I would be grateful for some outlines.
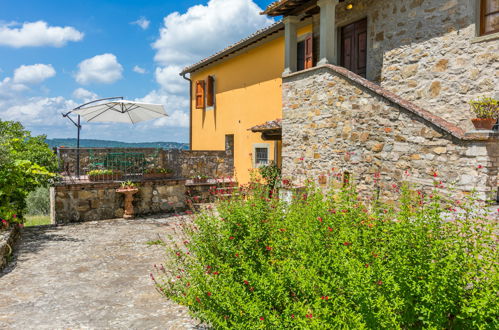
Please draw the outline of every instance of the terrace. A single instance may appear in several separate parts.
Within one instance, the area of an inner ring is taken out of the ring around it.
[[[234,174],[233,142],[229,137],[226,143],[226,150],[214,151],[168,150],[149,148],[70,148],[60,147],[55,150],[58,156],[60,171],[58,179],[51,188],[51,223],[66,223],[109,219],[123,217],[125,211],[123,194],[116,191],[123,182],[131,182],[138,186],[138,191],[134,197],[133,205],[136,215],[142,215],[182,211],[189,208],[195,208],[199,204],[214,201],[213,190],[222,190],[230,194],[236,183],[232,178]]]

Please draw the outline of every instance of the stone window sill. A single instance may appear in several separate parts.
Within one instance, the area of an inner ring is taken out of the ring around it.
[[[494,40],[499,39],[499,32],[491,34],[476,37],[471,40],[471,43],[477,43],[490,41]]]

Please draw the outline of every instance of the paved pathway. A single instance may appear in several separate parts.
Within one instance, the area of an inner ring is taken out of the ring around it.
[[[148,246],[145,242],[157,240],[159,235],[164,239],[179,221],[186,221],[185,217],[113,220],[54,227],[45,226],[25,228],[20,242],[18,243],[14,261],[0,274],[0,329],[194,329],[198,323],[189,318],[185,309],[165,299],[156,292],[149,275],[155,263],[161,263],[164,253],[164,247],[157,245]]]

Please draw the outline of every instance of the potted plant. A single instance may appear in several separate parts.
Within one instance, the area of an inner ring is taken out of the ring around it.
[[[193,183],[207,183],[208,180],[208,176],[202,174],[198,174],[192,178]]]
[[[119,171],[112,170],[108,169],[98,169],[96,170],[92,170],[88,172],[87,173],[88,177],[90,181],[105,181],[118,180],[122,177],[122,173]]]
[[[123,194],[124,194],[125,199],[124,200],[124,216],[122,216],[126,219],[130,219],[134,217],[133,199],[133,195],[137,193],[139,190],[137,184],[132,182],[133,181],[124,181],[126,182],[122,182],[120,188],[116,189],[116,192]]]
[[[473,124],[477,130],[491,130],[496,123],[499,116],[499,101],[492,98],[482,97],[481,99],[470,101],[471,110],[476,114],[476,118],[472,119]]]
[[[144,174],[144,178],[147,179],[157,179],[168,178],[173,176],[173,170],[168,168],[154,167],[156,168],[150,168],[145,170]]]

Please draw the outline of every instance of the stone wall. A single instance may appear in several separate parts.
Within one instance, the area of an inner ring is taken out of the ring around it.
[[[367,79],[379,83],[384,87],[398,95],[436,114],[450,122],[468,129],[472,128],[470,121],[471,115],[468,102],[481,96],[499,96],[499,38],[477,42],[476,33],[476,0],[355,0],[353,10],[346,10],[344,3],[337,6],[337,23],[340,27],[366,17],[368,22]]]
[[[182,178],[188,178],[200,174],[206,175],[213,178],[230,176],[234,176],[234,171],[233,150],[234,146],[233,137],[227,137],[226,151],[202,151],[180,150],[175,149],[167,150],[151,148],[80,148],[80,174],[85,175],[91,168],[92,159],[101,159],[102,162],[106,154],[123,152],[134,153],[143,153],[145,156],[146,168],[160,167],[172,169],[175,177]],[[74,175],[76,171],[77,148],[58,148],[57,152],[60,162],[60,167],[62,172]]]
[[[343,68],[328,65],[296,73],[283,78],[283,177],[289,179],[295,184],[302,185],[308,177],[316,179],[323,175],[330,182],[332,173],[352,173],[361,191],[372,195],[376,188],[375,180],[381,178],[383,192],[386,198],[395,198],[392,184],[397,184],[402,180],[408,180],[425,189],[432,189],[434,182],[442,180],[445,187],[455,186],[458,195],[476,189],[483,198],[495,199],[497,194],[499,157],[499,133],[466,134],[464,130],[450,123]]]
[[[122,217],[124,213],[124,199],[123,195],[114,191],[121,185],[118,183],[81,183],[68,185],[69,184],[57,185],[51,188],[51,213],[52,223],[59,224],[86,221],[91,221],[118,218]],[[143,215],[166,212],[174,212],[185,209],[185,180],[157,180],[153,181],[145,181],[139,183],[139,191],[134,197],[134,210],[136,215]]]

